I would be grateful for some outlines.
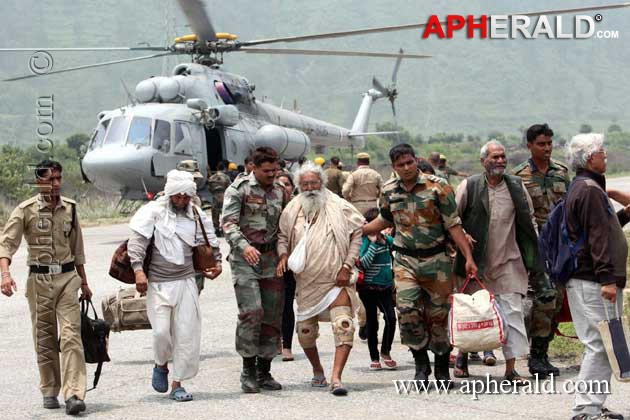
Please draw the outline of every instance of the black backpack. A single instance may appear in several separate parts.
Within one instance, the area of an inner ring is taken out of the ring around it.
[[[84,349],[85,361],[90,364],[98,364],[95,373],[92,389],[96,388],[101,372],[103,363],[111,361],[108,352],[108,343],[110,327],[103,319],[99,319],[95,309],[91,300],[81,298],[81,336]],[[88,312],[90,305],[93,311],[94,319],[90,318]]]

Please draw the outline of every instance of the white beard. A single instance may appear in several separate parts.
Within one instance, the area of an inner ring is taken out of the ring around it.
[[[300,193],[298,197],[304,214],[307,220],[311,220],[319,210],[320,210],[324,207],[326,200],[326,195],[324,194],[324,190],[314,190]]]

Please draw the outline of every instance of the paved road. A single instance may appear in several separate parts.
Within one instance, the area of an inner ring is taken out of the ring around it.
[[[323,389],[312,389],[309,385],[310,365],[294,341],[295,362],[273,361],[272,373],[285,386],[283,391],[249,395],[241,394],[239,384],[240,359],[234,349],[234,338],[236,306],[230,279],[229,265],[223,275],[207,285],[201,296],[203,319],[201,362],[199,375],[185,385],[196,399],[188,403],[173,403],[163,394],[154,393],[150,384],[152,359],[150,331],[134,331],[110,335],[110,354],[113,361],[105,365],[99,388],[88,393],[86,417],[98,419],[229,418],[239,419],[320,418],[324,419],[379,418],[476,419],[498,418],[569,419],[572,397],[566,394],[546,395],[482,395],[476,401],[461,393],[461,381],[457,381],[458,395],[397,395],[392,380],[413,378],[413,363],[409,353],[396,341],[391,355],[399,361],[400,367],[397,371],[370,372],[367,367],[370,362],[366,344],[356,341],[343,379],[351,393],[345,398],[335,398]],[[10,299],[0,296],[0,376],[3,385],[0,396],[0,418],[12,419],[33,418],[66,418],[62,410],[51,411],[40,408],[41,396],[37,387],[37,372],[31,336],[27,303],[23,293],[26,275],[24,246],[13,259],[13,273],[20,291]],[[128,232],[124,224],[103,227],[85,228],[84,232],[89,263],[86,267],[96,302],[117,290],[120,284],[107,276],[109,260],[118,243],[126,237]],[[612,383],[613,394],[609,399],[608,406],[630,417],[629,384]],[[329,369],[332,363],[332,338],[330,328],[322,324],[320,346],[324,366]],[[503,368],[502,364],[494,368],[473,365],[470,370],[477,380],[487,372],[499,377]],[[565,380],[576,379],[576,368],[565,368],[556,383],[560,390]],[[90,382],[95,368],[90,364],[88,374]],[[526,374],[526,368],[521,360],[519,371]],[[227,253],[227,245],[223,242],[223,251]]]

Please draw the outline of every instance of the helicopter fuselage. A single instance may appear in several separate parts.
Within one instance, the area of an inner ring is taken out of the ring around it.
[[[222,160],[240,163],[258,146],[271,146],[286,160],[296,160],[314,147],[319,151],[326,147],[362,147],[364,139],[351,135],[351,130],[259,101],[253,95],[254,87],[243,77],[198,64],[179,64],[173,71],[173,76],[146,79],[137,85],[134,104],[99,113],[99,121],[82,162],[83,177],[103,191],[122,194],[126,199],[143,199],[163,189],[166,174],[182,160],[196,159],[205,177]],[[191,105],[191,100],[202,99],[203,107]]]

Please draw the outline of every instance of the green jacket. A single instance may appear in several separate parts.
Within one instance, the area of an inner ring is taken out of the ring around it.
[[[488,238],[489,222],[490,218],[487,180],[484,174],[478,174],[467,178],[467,205],[461,217],[465,231],[473,237],[477,242],[473,250],[473,256],[478,269],[479,276],[483,276]],[[522,188],[522,182],[520,177],[505,174],[504,179],[513,201],[516,212],[516,239],[525,266],[527,270],[534,273],[544,271],[538,255],[538,244],[537,235],[530,214],[525,189]],[[459,250],[455,262],[454,272],[465,278],[465,259]]]

